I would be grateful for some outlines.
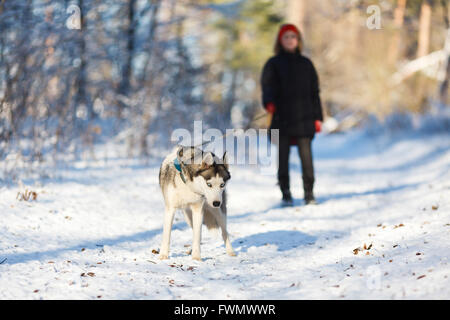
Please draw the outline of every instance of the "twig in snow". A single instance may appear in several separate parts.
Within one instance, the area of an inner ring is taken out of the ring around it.
[[[4,258],[0,263],[0,265],[7,261],[7,258]]]

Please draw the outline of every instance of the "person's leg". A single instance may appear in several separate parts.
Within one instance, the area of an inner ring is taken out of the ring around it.
[[[289,160],[290,142],[290,138],[287,136],[279,136],[278,161],[278,180],[280,188],[283,194],[283,199],[290,194],[289,169]]]
[[[297,142],[298,144],[298,148],[301,161],[302,171],[303,184],[305,195],[305,200],[307,203],[314,200],[313,192],[313,188],[315,179],[314,174],[313,161],[311,148],[311,144],[312,138],[299,138]]]

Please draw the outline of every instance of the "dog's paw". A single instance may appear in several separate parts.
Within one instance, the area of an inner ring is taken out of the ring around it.
[[[168,255],[164,254],[160,254],[159,257],[160,260],[164,260],[168,259]]]
[[[201,256],[199,255],[192,255],[192,259],[198,261],[202,261]]]
[[[236,256],[236,254],[232,249],[231,251],[227,251],[227,254],[230,256]]]

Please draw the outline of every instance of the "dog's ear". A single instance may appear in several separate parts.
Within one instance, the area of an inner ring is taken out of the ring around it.
[[[213,165],[214,161],[213,155],[209,152],[203,155],[202,163],[201,167],[202,169],[207,168]]]
[[[226,150],[224,154],[223,153],[222,162],[223,164],[228,171],[229,167],[227,152],[226,153]]]
[[[177,151],[177,157],[180,162],[181,162],[181,161],[183,157],[184,150],[182,149],[184,149],[183,146],[179,146],[178,150]]]

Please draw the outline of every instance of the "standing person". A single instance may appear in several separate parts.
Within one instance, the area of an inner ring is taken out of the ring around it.
[[[311,60],[301,54],[303,45],[300,31],[292,24],[281,25],[275,44],[275,55],[268,60],[263,69],[261,80],[263,106],[272,115],[270,129],[279,129],[279,155],[278,182],[283,196],[282,200],[284,205],[292,205],[293,201],[290,190],[289,173],[289,157],[290,145],[297,145],[302,167],[302,173],[305,204],[316,204],[313,192],[313,186],[315,181],[311,148],[311,143],[316,131],[320,132],[323,119],[321,103],[319,95],[319,83],[317,73]]]

